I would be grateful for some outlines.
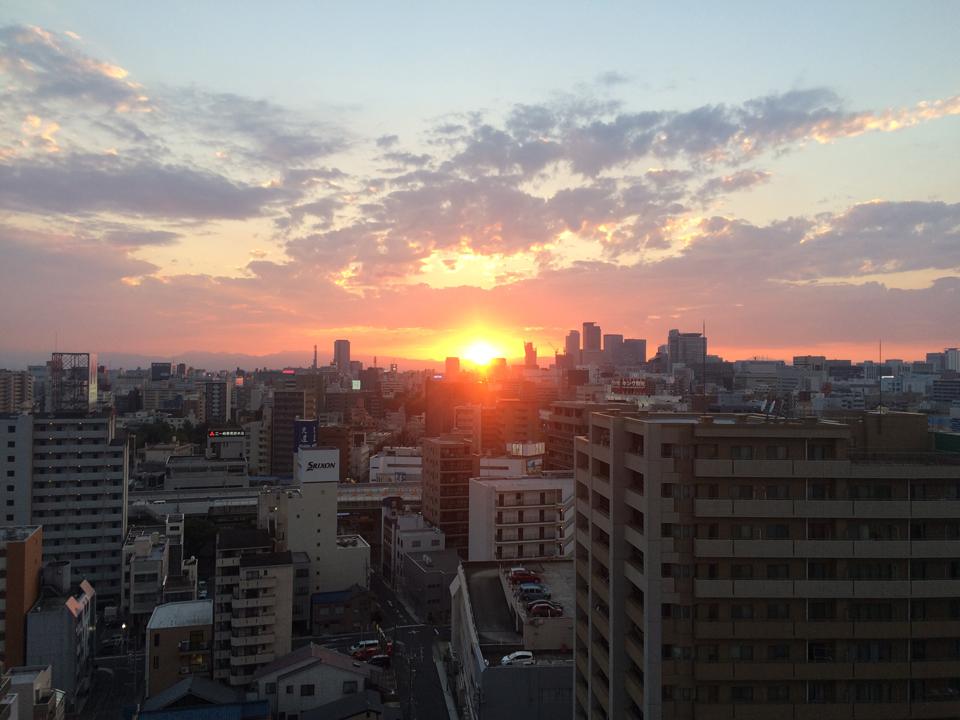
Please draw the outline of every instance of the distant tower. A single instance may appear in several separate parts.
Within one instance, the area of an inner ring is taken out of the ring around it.
[[[445,377],[454,378],[460,373],[460,362],[459,357],[452,356],[446,358],[445,365]]]
[[[601,352],[601,329],[595,322],[584,322],[582,326],[583,334],[583,341],[582,350],[589,352]]]
[[[314,348],[312,368],[316,371],[318,368],[318,355],[317,346],[315,343]]]
[[[349,340],[343,339],[337,339],[334,344],[334,363],[340,372],[349,374],[350,370],[350,344]]]
[[[525,367],[531,369],[535,369],[538,367],[537,360],[537,350],[532,342],[524,342],[524,347]]]

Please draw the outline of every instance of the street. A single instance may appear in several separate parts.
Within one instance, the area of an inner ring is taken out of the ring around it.
[[[91,691],[86,704],[79,716],[80,720],[118,720],[122,717],[124,708],[136,704],[138,694],[135,690],[134,683],[142,689],[144,668],[144,656],[141,652],[123,655],[101,656],[96,659]]]

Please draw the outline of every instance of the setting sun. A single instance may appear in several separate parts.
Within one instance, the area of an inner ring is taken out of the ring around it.
[[[502,353],[495,347],[486,341],[478,340],[469,345],[462,353],[463,358],[477,365],[487,365],[493,358],[502,356]]]

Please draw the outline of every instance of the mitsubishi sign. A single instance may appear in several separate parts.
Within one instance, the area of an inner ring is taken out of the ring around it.
[[[322,448],[302,447],[297,451],[296,478],[302,484],[328,482],[338,482],[340,474],[340,453],[338,448]]]

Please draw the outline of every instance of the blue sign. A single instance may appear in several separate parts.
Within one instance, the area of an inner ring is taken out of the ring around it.
[[[317,442],[318,426],[318,419],[298,419],[294,420],[294,435],[293,450],[295,454],[300,446],[315,446]]]

